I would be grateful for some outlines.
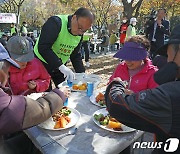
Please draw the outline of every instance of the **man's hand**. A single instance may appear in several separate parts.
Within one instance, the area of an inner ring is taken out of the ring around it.
[[[70,80],[72,82],[74,80],[75,76],[71,69],[67,68],[63,63],[59,68],[60,71],[64,74],[64,78],[67,80]]]
[[[162,21],[158,19],[157,18],[157,22],[158,26],[161,26],[162,25]]]
[[[28,84],[29,89],[33,90],[33,89],[37,88],[35,87],[37,86],[35,81],[29,81]]]

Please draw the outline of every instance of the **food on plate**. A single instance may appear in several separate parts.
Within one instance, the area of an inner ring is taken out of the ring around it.
[[[79,89],[79,86],[76,84],[75,83],[72,87],[72,89],[77,90]]]
[[[87,84],[85,83],[81,84],[87,88]]]
[[[87,87],[84,85],[80,85],[79,88],[79,90],[86,90]]]
[[[87,88],[87,84],[85,83],[81,83],[83,84],[73,84],[72,89],[75,90],[86,90]]]
[[[114,118],[110,118],[109,121],[108,125],[106,126],[109,128],[111,128],[116,129],[121,128],[121,123]]]
[[[71,118],[68,116],[71,114],[71,110],[68,109],[68,107],[63,107],[62,109],[52,116],[53,118],[54,123],[55,121],[54,129],[63,128],[65,128],[67,124],[71,121]]]
[[[104,106],[105,106],[105,98],[103,93],[99,92],[99,93],[96,97],[96,101],[99,105]]]
[[[116,130],[122,131],[121,126],[123,125],[121,123],[114,118],[113,118],[109,115],[104,115],[100,113],[101,114],[95,114],[94,116],[95,120],[99,122],[99,124],[107,127],[108,128]]]

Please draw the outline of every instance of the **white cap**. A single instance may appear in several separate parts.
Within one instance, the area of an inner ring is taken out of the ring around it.
[[[130,20],[130,24],[132,24],[132,22],[137,22],[137,19],[134,17],[133,16]]]

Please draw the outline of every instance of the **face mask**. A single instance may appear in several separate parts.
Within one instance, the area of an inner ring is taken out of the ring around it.
[[[122,20],[123,23],[126,23],[128,21],[126,20]]]
[[[178,73],[178,70],[179,68],[175,62],[169,62],[165,65],[159,70],[154,74],[154,78],[155,82],[159,84],[160,85],[168,82],[175,81],[176,77]]]
[[[135,26],[136,24],[136,22],[133,22],[132,25]]]

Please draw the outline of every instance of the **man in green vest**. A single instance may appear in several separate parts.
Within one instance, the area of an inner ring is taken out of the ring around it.
[[[20,30],[21,36],[22,34],[26,36],[28,32],[27,27],[27,23],[24,21],[22,24],[21,28],[20,29]]]
[[[45,23],[42,28],[41,33],[35,45],[34,50],[36,56],[40,59],[47,70],[51,76],[54,83],[56,87],[62,82],[66,79],[72,81],[74,78],[74,74],[72,70],[65,66],[66,62],[70,59],[76,72],[78,73],[85,72],[85,69],[82,62],[80,51],[80,47],[82,39],[82,35],[92,26],[95,17],[91,11],[85,8],[80,8],[72,15],[59,15],[50,17]]]
[[[133,16],[130,20],[130,24],[127,29],[126,33],[126,37],[125,40],[127,40],[131,37],[136,35],[136,30],[135,25],[136,27],[137,19],[134,17]]]
[[[11,36],[16,35],[17,34],[17,30],[15,24],[13,22],[11,25]]]

